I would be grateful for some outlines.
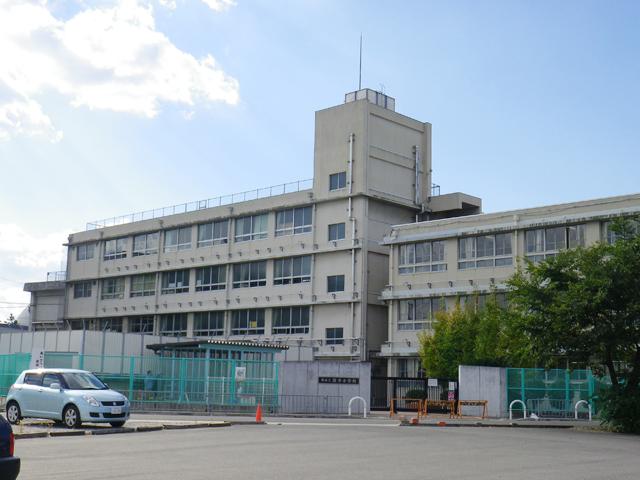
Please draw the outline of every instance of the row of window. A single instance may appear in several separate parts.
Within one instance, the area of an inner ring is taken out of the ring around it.
[[[307,283],[311,281],[311,255],[295,257],[288,257],[274,260],[274,285],[285,285]],[[235,264],[230,268],[232,275],[232,288],[248,288],[266,286],[267,282],[267,260]],[[201,267],[195,269],[195,291],[200,292],[226,289],[227,280],[227,265]],[[163,272],[160,275],[160,294],[176,294],[189,292],[191,283],[191,269],[183,269]],[[149,273],[130,276],[130,297],[152,296],[156,294],[157,273]],[[124,299],[126,277],[115,277],[101,280],[101,299]],[[80,298],[91,297],[94,280],[74,283],[74,298]],[[345,281],[344,275],[332,275],[327,277],[327,293],[344,291]]]
[[[305,206],[276,212],[276,221],[275,236],[295,235],[311,232],[312,226],[312,206]],[[268,238],[268,213],[237,218],[235,222],[234,242],[240,242]],[[197,225],[197,248],[229,243],[229,219],[225,219]],[[188,226],[163,231],[164,238],[163,251],[167,253],[185,250],[192,248],[192,226]],[[160,232],[152,232],[133,236],[132,256],[139,256],[157,254],[159,250]],[[104,241],[103,260],[109,260],[127,258],[127,249],[128,237],[123,237]],[[76,251],[76,259],[80,261],[94,258],[95,252],[95,243],[79,244]],[[345,223],[337,223],[328,225],[328,241],[335,241],[345,239]]]
[[[513,232],[465,237],[458,239],[458,270],[488,267],[513,266],[513,255],[512,244]],[[526,257],[535,262],[539,262],[556,254],[561,250],[585,245],[585,225],[567,226],[529,230],[525,231]],[[400,245],[399,274],[446,271],[447,267],[445,260],[445,241],[426,241]]]
[[[310,306],[301,306],[299,307],[281,307],[272,309],[272,319],[271,334],[278,335],[309,334],[310,328]],[[230,324],[228,330],[230,335],[265,335],[265,309],[231,310],[229,317]],[[202,337],[225,336],[225,311],[220,311],[194,312],[193,323],[193,336]],[[187,336],[187,313],[182,313],[159,315],[158,334],[166,336]],[[128,317],[127,332],[154,334],[154,315]],[[104,318],[94,320],[93,327],[100,330],[118,332],[122,332],[124,328],[123,318]],[[326,344],[343,344],[343,328],[326,328]],[[71,321],[71,329],[81,329],[87,326],[82,320]]]
[[[398,330],[417,330],[432,329],[435,318],[437,312],[446,310],[446,303],[444,298],[435,298],[419,298],[399,301],[400,309],[397,325]],[[493,294],[482,294],[462,295],[455,298],[462,308],[470,307],[475,310],[479,310],[484,308],[489,300],[490,296],[494,296],[497,304],[504,307],[506,304],[506,296],[503,292]]]

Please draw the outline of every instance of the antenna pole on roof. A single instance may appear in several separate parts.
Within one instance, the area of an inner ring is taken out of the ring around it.
[[[359,60],[359,83],[358,90],[361,90],[362,66],[362,33],[360,36],[360,41]]]

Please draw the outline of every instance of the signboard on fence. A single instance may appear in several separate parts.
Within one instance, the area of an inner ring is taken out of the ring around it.
[[[40,368],[44,368],[44,350],[40,349],[33,349],[32,351],[30,363],[29,368],[32,369]]]
[[[429,378],[428,381],[428,387],[438,387],[438,379],[436,378]]]
[[[359,384],[359,378],[355,377],[318,377],[318,382],[325,384],[348,384],[355,385]]]
[[[238,381],[242,381],[246,380],[246,367],[236,367],[235,370],[235,380]]]

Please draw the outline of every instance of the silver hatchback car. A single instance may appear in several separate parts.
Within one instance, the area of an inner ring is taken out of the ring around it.
[[[83,422],[100,423],[109,423],[115,427],[120,427],[128,420],[130,407],[128,399],[122,394],[111,389],[93,374],[87,371],[71,369],[37,369],[23,371],[9,390],[6,401],[6,418],[14,425],[22,418],[44,418],[62,422],[69,428],[78,428]]]

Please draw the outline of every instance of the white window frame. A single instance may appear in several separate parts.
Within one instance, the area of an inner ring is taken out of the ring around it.
[[[149,334],[153,334],[154,330],[154,315],[143,315],[141,316],[132,316],[128,317],[128,324],[127,331],[130,333]],[[150,325],[150,329],[145,328]]]
[[[347,180],[347,171],[340,171],[342,172],[337,172],[329,175],[329,191],[334,191],[341,190],[346,188]],[[332,186],[332,181],[335,177],[336,180],[336,186]]]
[[[186,313],[175,313],[173,314],[166,314],[160,315],[159,330],[159,335],[164,336],[187,336],[187,324],[188,322]]]
[[[82,282],[75,283],[73,287],[74,291],[74,299],[81,298],[90,298],[92,294],[92,281],[84,281]]]
[[[303,207],[297,207],[276,212],[276,224],[275,235],[276,237],[308,233],[312,231],[313,217],[313,210],[312,206],[305,206]],[[305,214],[308,212],[308,217],[305,221]]]
[[[231,335],[235,336],[242,335],[264,335],[265,329],[265,309],[246,309],[242,310],[232,310],[231,327]]]
[[[144,274],[135,275],[131,276],[130,297],[136,297],[151,296],[155,295],[156,291],[156,273],[148,273]],[[140,282],[142,283],[142,288],[136,289],[135,288],[141,286],[136,284]]]
[[[126,252],[127,244],[127,237],[122,237],[118,238],[105,240],[104,245],[104,251],[103,260],[110,260],[126,258],[127,254]],[[108,253],[110,245],[113,245],[114,248]]]
[[[192,226],[182,227],[170,229],[164,231],[164,252],[167,253],[186,250],[191,248],[192,234]],[[174,233],[175,231],[175,243],[169,243],[169,235]]]
[[[263,213],[261,214],[251,215],[235,218],[235,230],[234,241],[238,243],[241,242],[268,238],[268,213]],[[238,226],[244,223],[246,219],[250,219],[250,231],[247,233],[238,233]]]
[[[303,255],[305,256],[288,257],[280,258],[274,260],[274,276],[273,285],[285,285],[307,283],[311,281],[312,255]]]
[[[435,313],[444,309],[443,303],[445,299],[430,297],[419,298],[400,300],[398,308],[399,308],[397,326],[397,331],[409,331],[432,330],[435,321]]]
[[[226,287],[226,265],[219,265],[215,266],[210,266],[197,268],[195,272],[195,291],[197,292],[217,290],[224,290]],[[217,279],[217,282],[211,281],[213,279]]]
[[[346,233],[346,226],[345,221],[341,223],[329,224],[328,227],[328,241],[337,241],[345,239]],[[333,233],[332,231],[333,228]]]
[[[171,294],[188,293],[190,284],[190,269],[181,269],[183,270],[178,270],[162,272],[161,287],[161,294]],[[179,281],[178,277],[178,273],[182,277]],[[186,282],[184,277],[186,271]],[[167,281],[164,281],[166,277]]]
[[[206,337],[223,336],[224,332],[225,316],[224,311],[208,311],[204,312],[194,312],[193,336],[200,337]]]
[[[430,272],[442,272],[447,270],[445,243],[444,241],[426,241],[424,242],[417,242],[400,245],[398,251],[399,264],[398,269],[399,274],[410,274]],[[434,250],[437,254],[437,258],[434,261]]]
[[[337,274],[339,275],[331,275],[327,276],[327,292],[330,293],[344,292],[345,290],[345,275],[341,274]],[[340,278],[342,278],[342,289],[337,289],[339,283]],[[332,278],[335,283],[335,287],[336,289],[331,289]]]
[[[577,224],[573,225],[563,225],[534,229],[525,230],[525,258],[535,263],[537,263],[557,255],[562,250],[585,246],[586,240],[586,224]],[[561,231],[563,242],[559,249],[554,243],[548,241],[547,237],[551,231]],[[576,231],[576,237],[572,240],[571,231]],[[530,242],[530,238],[535,235],[534,242]]]
[[[160,237],[159,232],[152,232],[136,235],[133,238],[132,256],[140,256],[156,254],[158,253],[159,245],[159,239]],[[138,240],[143,240],[143,248],[139,249],[136,249],[137,245],[136,244]],[[153,245],[155,242],[155,246]]]
[[[233,277],[232,284],[232,288],[250,288],[266,286],[267,280],[267,269],[266,260],[249,262],[234,264],[232,273]],[[265,276],[260,276],[262,272]]]
[[[298,334],[308,334],[310,330],[310,306],[297,306],[295,307],[281,307],[272,309],[272,334],[277,335],[281,334],[285,335]]]
[[[329,327],[325,329],[325,345],[344,345],[344,327]],[[339,333],[341,335],[336,335]]]
[[[76,261],[82,261],[89,260],[94,258],[95,248],[95,243],[85,243],[76,246]]]
[[[226,244],[228,243],[229,224],[229,219],[225,219],[221,220],[217,220],[206,223],[198,224],[197,235],[197,247],[199,248],[217,245]],[[205,229],[210,229],[211,237],[204,237],[209,233]]]
[[[458,238],[458,269],[462,270],[488,267],[493,268],[513,265],[513,231],[505,232],[482,235],[471,236]],[[492,248],[490,253],[486,254],[478,251],[478,246],[479,240],[485,240],[490,238],[492,242]],[[509,239],[508,254],[498,250],[498,238],[503,239]],[[469,242],[469,249],[462,247]]]
[[[120,299],[124,299],[125,283],[125,277],[114,277],[112,278],[107,278],[102,280],[101,291],[101,300]]]

